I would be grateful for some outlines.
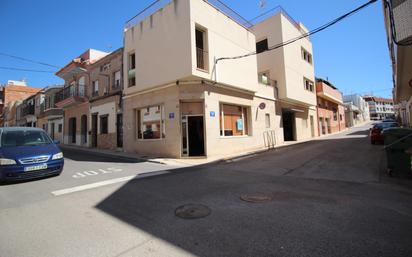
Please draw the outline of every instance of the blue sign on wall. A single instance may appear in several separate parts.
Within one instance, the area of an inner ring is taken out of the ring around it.
[[[174,113],[169,113],[169,119],[174,119],[174,115],[175,117]]]
[[[210,111],[210,117],[215,117],[215,112],[214,111]]]
[[[242,119],[238,119],[236,123],[237,125],[237,130],[242,131],[243,129],[243,123]]]

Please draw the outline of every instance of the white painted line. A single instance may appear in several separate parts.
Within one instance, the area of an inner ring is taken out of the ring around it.
[[[83,191],[100,187],[109,185],[128,181],[152,176],[160,175],[170,173],[169,171],[158,171],[154,172],[150,172],[144,173],[141,175],[136,175],[118,178],[107,180],[102,181],[93,183],[64,189],[54,191],[50,192],[55,196],[59,196],[72,193],[77,192]]]

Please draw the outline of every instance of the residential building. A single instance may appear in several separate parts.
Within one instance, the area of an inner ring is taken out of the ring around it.
[[[349,127],[366,122],[370,120],[369,110],[369,106],[367,102],[358,94],[354,94],[350,95],[345,95],[343,96],[343,100],[345,107],[345,112],[346,126]]]
[[[5,84],[0,86],[0,127],[5,126],[5,120],[3,111],[9,104],[10,103],[17,101],[26,99],[27,97],[31,96],[41,90],[40,88],[29,87],[25,81],[18,81],[10,80]]]
[[[381,120],[389,118],[395,118],[395,112],[393,99],[377,97],[373,96],[364,96],[365,101],[368,103],[369,107],[370,119],[373,120]]]
[[[346,128],[345,119],[345,108],[343,104],[343,97],[341,92],[331,83],[329,81],[318,78],[316,80],[317,103],[317,107],[319,135],[323,135],[327,134],[334,133],[344,130]]]
[[[54,85],[48,87],[44,89],[43,96],[43,100],[39,97],[40,110],[37,116],[37,127],[41,128],[47,132],[53,140],[63,141],[63,109],[56,107],[56,94],[62,90],[63,86],[61,85]]]
[[[383,0],[385,26],[387,34],[387,39],[392,66],[393,81],[394,87],[393,92],[395,104],[397,104],[399,111],[399,116],[404,126],[412,126],[412,25],[412,0]]]
[[[18,126],[35,127],[37,127],[37,115],[38,111],[36,105],[36,95],[33,95],[22,101],[21,108],[20,116],[18,121],[17,122]]]
[[[230,15],[218,1],[187,0],[157,2],[128,22],[124,31],[124,150],[128,152],[157,155],[179,158],[184,157],[209,157],[242,152],[270,147],[277,142],[275,137],[280,120],[275,117],[275,89],[272,83],[259,83],[256,56],[251,56],[234,60],[217,60],[223,57],[244,55],[255,51],[256,40],[252,31]]]
[[[257,55],[258,70],[260,78],[268,78],[272,82],[276,89],[278,99],[276,107],[276,121],[280,126],[279,135],[282,141],[293,141],[307,139],[317,136],[318,124],[316,121],[317,114],[316,103],[316,94],[314,70],[314,61],[312,49],[312,44],[309,38],[304,38],[291,44],[273,50],[269,50],[271,46],[274,46],[293,38],[300,36],[308,32],[304,25],[295,21],[280,7],[275,14],[254,25],[252,29],[257,41],[256,45]]]
[[[57,93],[55,102],[56,108],[62,108],[64,113],[63,128],[63,143],[89,147],[89,121],[90,111],[89,96],[90,98],[92,93],[91,86],[91,75],[87,69],[89,66],[108,54],[108,53],[89,48],[87,51],[71,61],[55,74],[65,80],[65,84],[63,89]]]
[[[88,70],[90,74],[91,85],[91,96],[89,97],[90,109],[90,122],[89,126],[91,131],[90,146],[98,148],[115,150],[123,147],[123,139],[122,126],[123,120],[122,115],[122,104],[121,100],[122,96],[123,80],[122,72],[123,48],[120,48],[115,51],[103,57],[94,63],[89,65]]]
[[[8,103],[8,105],[4,107],[3,112],[3,119],[4,123],[3,126],[6,127],[10,127],[17,126],[16,117],[17,114],[16,113],[17,106],[21,105],[22,101],[20,100],[16,100]]]

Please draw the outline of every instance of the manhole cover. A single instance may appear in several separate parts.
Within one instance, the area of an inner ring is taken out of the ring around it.
[[[272,200],[272,197],[264,194],[244,194],[246,195],[241,195],[240,199],[244,201],[254,203],[258,203],[267,202]]]
[[[180,218],[187,219],[193,219],[202,218],[207,216],[211,214],[211,209],[208,207],[204,205],[198,204],[187,204],[179,207],[175,209],[175,215]]]

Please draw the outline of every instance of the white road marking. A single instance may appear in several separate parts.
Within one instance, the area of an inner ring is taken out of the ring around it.
[[[78,172],[71,176],[76,179],[81,178],[83,178],[89,176],[93,176],[101,174],[109,174],[115,172],[119,172],[123,170],[119,168],[107,168],[107,170],[103,169],[98,169],[98,171],[89,170],[89,171]]]
[[[171,173],[168,171],[158,171],[154,172],[148,172],[136,175],[118,178],[107,180],[102,181],[93,183],[64,189],[54,191],[50,192],[55,196],[59,196],[72,193],[77,192],[83,191],[100,187],[109,185],[128,181],[136,179],[164,174]]]

